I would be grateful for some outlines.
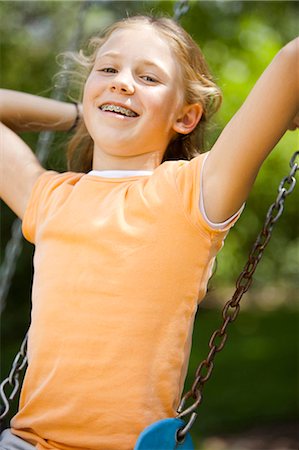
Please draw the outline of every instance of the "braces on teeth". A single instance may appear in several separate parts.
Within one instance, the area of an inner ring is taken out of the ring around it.
[[[132,111],[127,109],[120,106],[112,105],[102,105],[101,108],[101,110],[106,111],[116,112],[131,117],[136,117],[137,115],[136,113]]]

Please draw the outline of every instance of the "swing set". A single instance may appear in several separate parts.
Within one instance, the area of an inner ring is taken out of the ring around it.
[[[272,236],[273,228],[283,213],[286,198],[293,192],[296,184],[296,173],[299,168],[299,151],[294,151],[289,163],[290,169],[288,174],[283,177],[278,187],[278,193],[275,200],[268,209],[262,229],[258,235],[249,255],[248,259],[236,282],[236,288],[231,298],[224,306],[222,312],[222,322],[219,328],[212,333],[208,344],[209,350],[207,356],[197,367],[194,380],[191,389],[183,395],[177,410],[177,416],[173,418],[162,419],[148,426],[139,436],[133,450],[194,450],[194,446],[191,438],[190,431],[198,415],[197,411],[203,400],[203,390],[206,383],[211,377],[214,366],[215,356],[224,348],[228,334],[228,326],[237,319],[240,309],[240,301],[252,284],[254,273]],[[4,421],[8,416],[11,404],[20,389],[20,377],[27,363],[27,345],[28,333],[27,333],[15,358],[8,376],[0,384],[1,409],[0,413],[1,431],[5,426]],[[11,253],[15,257],[20,251],[21,230],[18,218],[12,228],[12,237],[7,249],[4,263],[8,268],[2,272],[6,277],[6,281],[11,278],[15,265]],[[190,6],[188,0],[179,0],[175,3],[173,18],[178,21],[189,11]],[[44,160],[48,149],[52,141],[52,133],[44,132],[38,146],[42,154],[40,159]],[[0,293],[3,300],[7,292],[7,283],[5,289],[0,285]],[[56,92],[55,99],[61,98],[62,92]],[[75,43],[79,40],[78,32],[76,36]],[[6,389],[10,389],[10,393],[6,393]],[[185,406],[189,400],[191,405]]]

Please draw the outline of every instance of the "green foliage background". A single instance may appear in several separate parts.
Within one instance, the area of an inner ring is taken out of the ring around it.
[[[241,428],[253,422],[294,418],[297,408],[295,399],[297,347],[294,341],[297,326],[296,311],[290,313],[289,306],[283,306],[275,312],[245,312],[240,322],[245,324],[245,333],[241,325],[234,328],[235,340],[219,364],[224,372],[232,370],[228,366],[236,363],[239,371],[233,387],[225,391],[222,376],[209,389],[210,406],[204,406],[200,429],[202,433],[210,434],[215,430]],[[207,148],[211,146],[225,125],[245,99],[256,80],[282,46],[298,34],[298,3],[288,1],[193,1],[189,12],[182,20],[182,24],[200,45],[224,95],[223,107],[214,120],[207,139]],[[84,46],[86,39],[125,14],[153,12],[173,14],[174,1],[163,1],[111,1],[1,1],[0,5],[1,13],[1,87],[50,97],[56,82],[55,74],[60,70],[55,56],[75,47],[76,33],[80,31],[79,47]],[[289,172],[288,160],[298,145],[298,136],[293,132],[287,132],[263,166],[244,212],[237,225],[227,238],[225,246],[218,258],[218,270],[212,282],[212,293],[222,292],[224,287],[231,286],[243,266],[256,235],[261,228],[268,206],[275,200],[280,179]],[[272,240],[256,274],[254,291],[257,307],[261,290],[271,292],[273,302],[280,303],[279,296],[293,307],[298,287],[298,189],[287,201],[285,214],[276,227]],[[32,247],[25,242],[2,320],[3,343],[7,348],[3,361],[3,373],[7,373],[8,365],[29,322],[30,290],[32,275]],[[65,170],[64,144],[66,137],[63,133],[57,133],[47,164],[50,169]],[[271,389],[259,388],[252,381],[265,366],[265,361],[269,368],[272,389],[281,392],[279,406],[271,398]],[[1,259],[10,234],[10,226],[15,216],[2,204],[1,211]],[[201,332],[205,343],[217,317],[204,302],[202,331],[195,330],[195,340]],[[282,358],[288,369],[275,377],[276,358]],[[192,351],[190,367],[195,368],[195,360],[205,354],[205,344],[202,349]],[[22,136],[34,150],[37,144],[37,135],[27,133]],[[243,345],[248,342],[248,352],[237,342],[241,337]],[[249,366],[252,373],[248,381],[244,381]],[[285,339],[285,346],[278,350],[281,339]],[[275,343],[276,329],[280,337]],[[252,389],[259,398],[254,400]],[[214,411],[220,406],[224,412]],[[229,403],[229,413],[224,407]],[[254,345],[250,331],[255,337]],[[274,344],[276,351],[270,351]]]

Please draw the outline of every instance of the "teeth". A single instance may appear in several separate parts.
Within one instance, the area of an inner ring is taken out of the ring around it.
[[[130,110],[120,106],[118,106],[111,104],[105,104],[101,106],[100,109],[104,111],[109,111],[119,113],[129,117],[136,117],[137,115],[136,113]]]

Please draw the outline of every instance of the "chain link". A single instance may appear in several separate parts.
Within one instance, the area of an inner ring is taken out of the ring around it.
[[[11,230],[11,237],[5,248],[4,258],[0,270],[0,316],[4,309],[6,305],[5,301],[10,287],[12,278],[15,272],[17,261],[22,249],[22,240],[21,223],[19,219],[15,219],[12,225]]]
[[[16,268],[17,261],[23,247],[23,240],[21,228],[21,222],[19,219],[15,219],[11,228],[11,238],[6,246],[4,258],[0,268],[0,316],[6,307],[6,300]],[[39,133],[36,149],[36,155],[42,166],[47,162],[48,157],[55,135],[54,131],[43,131]],[[78,12],[78,17],[77,26],[72,37],[71,38],[68,46],[69,50],[75,50],[78,46],[82,35],[83,25],[83,21],[85,17],[85,11],[91,6],[91,2],[82,2]],[[62,101],[65,97],[65,93],[67,86],[67,79],[65,76],[58,86],[55,85],[51,95],[51,98]]]
[[[190,7],[189,1],[187,0],[179,0],[175,3],[174,7],[174,11],[173,18],[175,21],[180,21],[180,20],[182,17],[184,15],[189,11]]]
[[[19,219],[15,219],[12,228],[12,236],[6,247],[4,259],[0,269],[1,280],[0,287],[0,315],[5,308],[6,303],[6,299],[16,267],[17,260],[22,250],[23,241],[21,227],[21,223]],[[11,402],[17,393],[20,385],[19,378],[22,371],[27,363],[27,346],[28,332],[21,345],[21,347],[13,362],[11,370],[8,377],[4,379],[0,385],[0,395],[1,401],[0,418],[1,422],[7,415],[9,411]],[[54,139],[54,133],[51,131],[44,131],[39,134],[36,153],[39,160],[42,165],[46,162],[52,144]],[[83,23],[87,9],[92,5],[92,2],[82,2],[78,12],[78,19],[77,26],[71,39],[68,48],[74,51],[78,46],[81,39],[83,27]],[[58,100],[64,99],[67,82],[65,77],[59,86],[54,87],[51,98]],[[6,395],[5,390],[11,387],[11,393]]]
[[[4,379],[0,386],[0,395],[3,405],[0,417],[1,420],[4,419],[9,411],[10,402],[13,400],[19,389],[20,382],[19,379],[20,375],[27,363],[27,347],[28,333],[27,333],[21,345],[20,350],[17,354],[14,360],[8,377]],[[10,387],[11,393],[6,395],[5,390],[8,385]]]
[[[240,302],[243,295],[249,288],[252,282],[252,278],[256,268],[271,237],[272,230],[274,225],[282,214],[286,197],[292,193],[296,184],[295,176],[299,166],[295,161],[299,154],[297,150],[293,155],[290,162],[291,171],[287,177],[284,177],[279,186],[276,200],[270,207],[267,213],[264,225],[249,255],[248,260],[236,282],[236,289],[232,297],[225,305],[222,312],[223,321],[220,328],[215,331],[212,335],[209,342],[209,352],[206,359],[201,362],[196,371],[195,378],[191,389],[183,396],[177,411],[180,418],[187,415],[191,415],[186,425],[177,432],[177,441],[182,442],[193,425],[197,416],[196,410],[202,402],[204,386],[211,376],[214,366],[214,360],[216,353],[220,352],[224,347],[227,339],[227,328],[229,324],[236,320],[240,310]],[[20,374],[27,363],[27,348],[28,332],[22,343],[20,350],[14,360],[9,376],[0,384],[0,395],[3,405],[0,419],[4,419],[9,411],[9,404],[13,400],[19,389],[19,378]],[[192,397],[194,400],[193,404],[184,410],[185,403]],[[11,387],[11,392],[7,398],[5,390],[8,385]],[[289,189],[285,189],[285,184],[290,185]],[[217,338],[221,338],[218,344],[215,342]]]
[[[197,415],[195,411],[201,404],[203,397],[203,389],[205,384],[211,376],[214,366],[214,359],[216,354],[224,348],[227,338],[227,328],[229,324],[236,320],[240,310],[240,302],[243,295],[249,288],[253,279],[253,275],[267,245],[271,237],[273,227],[282,214],[286,197],[292,193],[296,184],[295,176],[299,166],[296,160],[299,155],[299,151],[295,151],[290,161],[291,170],[287,176],[283,178],[278,188],[278,194],[276,200],[270,207],[267,213],[264,225],[256,240],[249,255],[248,260],[243,269],[236,282],[236,289],[232,297],[224,306],[222,313],[223,321],[220,328],[215,331],[212,335],[209,342],[209,352],[206,358],[201,362],[196,371],[195,375],[195,379],[190,390],[183,396],[177,411],[178,413],[177,417],[179,418],[192,414],[186,426],[177,431],[177,439],[181,441],[185,439],[187,433],[191,428]],[[194,399],[193,404],[184,410],[186,403],[190,398]],[[218,344],[215,342],[217,338],[221,340]],[[289,186],[288,190],[285,185]]]

